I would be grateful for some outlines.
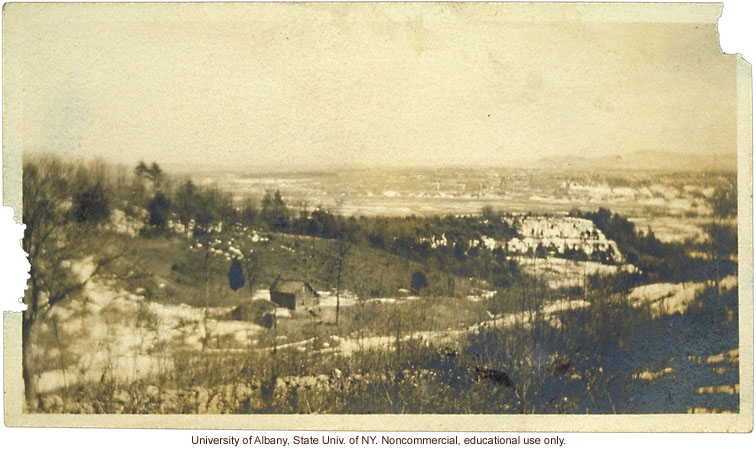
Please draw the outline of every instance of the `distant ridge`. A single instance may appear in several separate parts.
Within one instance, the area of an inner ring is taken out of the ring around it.
[[[294,163],[281,164],[265,163],[235,164],[231,167],[228,163],[208,161],[200,165],[190,163],[172,162],[161,164],[171,171],[184,174],[200,175],[221,172],[243,176],[287,176],[304,173],[315,176],[341,172],[347,170],[374,170],[378,169],[421,170],[455,169],[506,168],[524,168],[554,170],[573,170],[577,171],[590,170],[626,170],[697,171],[734,172],[737,168],[737,155],[728,153],[691,154],[656,150],[642,150],[633,152],[599,156],[585,156],[573,154],[553,155],[534,160],[525,158],[494,162],[489,159],[483,160],[470,160],[463,164],[439,160],[431,163],[425,162],[420,164],[401,161],[391,164],[370,165],[352,161],[347,162],[329,161],[316,164]]]
[[[533,164],[535,168],[562,170],[652,170],[675,171],[737,171],[737,155],[728,153],[691,154],[661,151],[657,150],[642,150],[628,153],[619,153],[609,156],[588,157],[573,155],[565,155],[551,156],[540,159]]]

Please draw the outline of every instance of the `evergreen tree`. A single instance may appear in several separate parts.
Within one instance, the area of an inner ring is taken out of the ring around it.
[[[234,258],[231,263],[230,269],[228,273],[229,282],[230,288],[235,291],[244,286],[245,278],[241,263],[237,258]]]
[[[149,217],[149,225],[159,229],[164,229],[166,225],[170,209],[170,205],[168,200],[163,194],[158,192],[153,198],[148,205]]]

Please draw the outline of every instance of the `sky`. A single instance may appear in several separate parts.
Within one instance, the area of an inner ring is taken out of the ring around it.
[[[617,21],[618,6],[609,12],[581,5],[526,8],[521,5],[201,5],[10,5],[4,11],[4,57],[5,147],[19,146],[22,151],[52,151],[68,157],[97,157],[128,165],[143,159],[169,165],[241,168],[359,166],[464,165],[526,163],[557,153],[593,157],[643,150],[700,153],[736,153],[735,57],[721,54],[716,27],[717,6],[695,5],[693,19],[679,19],[666,10],[661,19],[648,13]]]

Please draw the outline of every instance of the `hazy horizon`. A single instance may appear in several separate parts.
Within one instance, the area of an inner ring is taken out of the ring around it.
[[[461,5],[312,5],[178,5],[174,8],[145,5],[10,5],[6,8],[4,30],[6,103],[21,110],[13,116],[23,150],[48,150],[68,158],[97,157],[124,164],[155,160],[167,166],[210,166],[319,169],[337,166],[519,166],[550,156],[604,157],[647,150],[692,154],[736,154],[735,57],[720,52],[713,6],[700,5],[701,23],[622,23],[591,16],[591,6],[542,6],[545,20],[528,22],[518,7],[500,4],[471,8]]]
[[[698,172],[704,171],[721,172],[734,172],[737,168],[736,154],[722,153],[672,153],[661,151],[640,150],[636,152],[624,153],[624,159],[617,160],[616,155],[609,154],[595,157],[586,157],[575,154],[556,154],[548,155],[536,160],[516,160],[498,163],[445,162],[431,163],[412,163],[390,162],[371,165],[357,161],[338,162],[332,161],[318,165],[310,165],[306,163],[232,164],[211,161],[193,162],[160,159],[149,157],[134,161],[123,162],[119,161],[111,162],[110,158],[101,155],[81,154],[73,155],[66,160],[85,163],[97,161],[116,166],[122,166],[129,171],[140,162],[149,164],[156,163],[166,170],[178,175],[203,175],[221,172],[236,176],[249,176],[272,175],[285,176],[301,174],[334,173],[345,170],[364,171],[377,170],[382,171],[475,170],[552,170],[611,172],[621,171]],[[57,154],[46,150],[31,150],[24,152],[23,159]],[[658,163],[655,157],[662,155],[667,159]]]

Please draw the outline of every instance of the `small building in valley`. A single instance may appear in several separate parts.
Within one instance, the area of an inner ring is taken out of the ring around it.
[[[285,280],[278,276],[270,287],[270,299],[279,306],[287,308],[291,310],[303,309],[319,305],[319,295],[306,281]]]

